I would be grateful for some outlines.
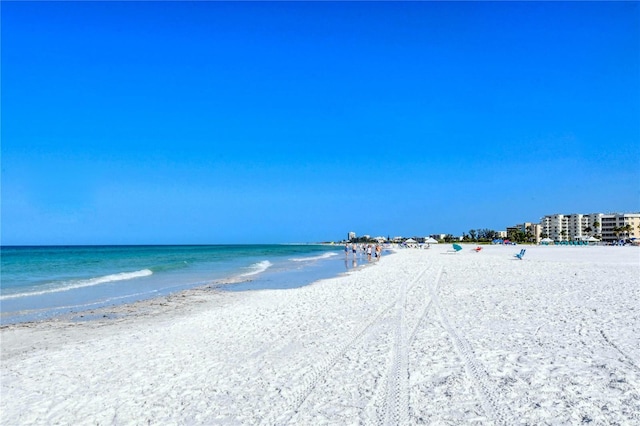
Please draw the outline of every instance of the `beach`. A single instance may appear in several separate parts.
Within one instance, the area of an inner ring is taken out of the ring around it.
[[[40,321],[55,317],[87,318],[87,312],[166,296],[186,290],[210,286],[236,290],[278,289],[299,287],[318,280],[335,276],[347,269],[339,256],[340,246],[325,244],[267,244],[239,245],[158,245],[108,246],[34,246],[2,247],[0,253],[0,269],[2,273],[0,281],[0,325]]]
[[[440,244],[427,249],[403,249],[343,275],[299,288],[237,292],[200,288],[142,302],[95,311],[83,321],[55,320],[5,326],[0,330],[2,350],[0,421],[2,425],[49,424],[327,425],[490,424],[640,424],[640,249],[633,247],[484,246],[478,253],[468,244],[458,254],[446,253],[451,246]],[[521,261],[514,257],[522,247],[528,250]]]

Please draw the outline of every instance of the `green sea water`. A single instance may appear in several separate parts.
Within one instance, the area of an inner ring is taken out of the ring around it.
[[[58,315],[84,311],[100,307],[156,297],[191,288],[205,286],[231,290],[248,290],[264,288],[287,288],[306,284],[314,280],[338,274],[351,267],[339,255],[341,247],[326,245],[285,245],[114,246],[76,246],[2,247],[0,254],[1,265],[0,284],[0,309],[3,324],[44,319]]]

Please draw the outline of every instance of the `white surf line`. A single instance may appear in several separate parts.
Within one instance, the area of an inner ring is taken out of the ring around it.
[[[413,289],[431,266],[427,265],[408,286],[405,280],[401,289],[401,294],[395,303],[396,309],[396,330],[394,343],[391,347],[386,378],[381,378],[372,398],[365,408],[363,423],[367,425],[401,425],[408,424],[409,419],[408,352],[408,343],[406,329],[406,306],[408,290]]]
[[[519,423],[514,419],[507,420],[508,416],[500,406],[497,400],[497,392],[494,387],[487,378],[487,373],[480,365],[473,355],[473,350],[467,341],[461,336],[456,331],[450,324],[445,310],[440,303],[437,293],[434,289],[430,289],[435,308],[441,319],[442,324],[447,332],[451,337],[458,353],[463,360],[468,377],[473,381],[476,393],[485,412],[491,421],[498,425],[510,425]]]

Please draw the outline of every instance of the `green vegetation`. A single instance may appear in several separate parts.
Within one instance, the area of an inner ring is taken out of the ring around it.
[[[378,241],[372,238],[364,237],[357,237],[349,240],[350,243],[378,243]]]
[[[480,243],[485,242],[490,242],[500,237],[498,232],[490,229],[470,229],[469,234],[463,233],[462,240],[464,242],[476,242]],[[445,242],[451,242],[447,240],[445,236]]]

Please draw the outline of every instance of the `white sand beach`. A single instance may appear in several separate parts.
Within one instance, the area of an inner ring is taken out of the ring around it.
[[[488,246],[476,254],[469,245],[458,254],[442,254],[451,246],[439,245],[427,250],[405,249],[350,274],[296,289],[236,293],[199,290],[115,310],[102,319],[81,322],[55,321],[2,327],[2,350],[0,420],[1,425],[100,424],[274,425],[551,424],[640,424],[640,249],[631,247],[528,247],[522,262],[513,256],[521,247]]]

